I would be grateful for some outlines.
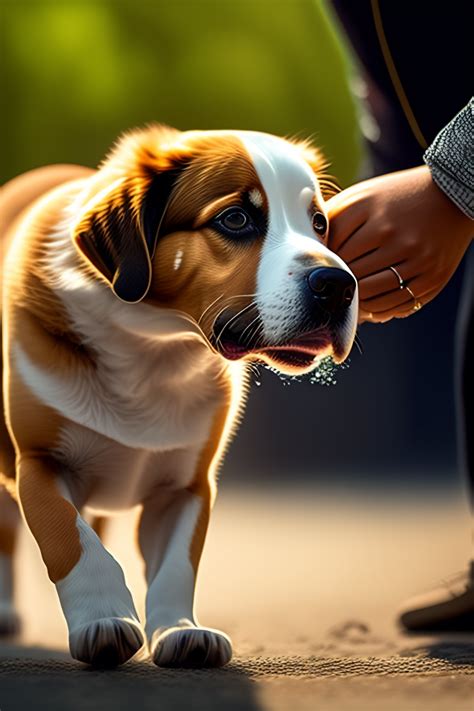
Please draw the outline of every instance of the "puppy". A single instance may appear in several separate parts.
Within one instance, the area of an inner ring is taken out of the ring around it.
[[[262,133],[239,131],[178,131],[158,125],[124,135],[97,171],[74,166],[55,166],[24,175],[3,188],[0,209],[3,219],[3,390],[5,423],[0,425],[0,460],[3,484],[0,539],[0,627],[11,632],[19,625],[12,603],[11,563],[18,515],[11,495],[18,497],[25,519],[37,543],[66,618],[72,657],[92,665],[111,666],[127,662],[147,641],[154,663],[165,666],[222,666],[232,657],[231,641],[223,632],[198,625],[193,609],[195,581],[216,490],[216,471],[244,404],[250,362],[259,360],[289,374],[308,373],[324,354],[341,363],[351,350],[357,319],[357,286],[349,269],[326,245],[328,228],[324,200],[331,191],[320,152],[305,143],[297,143]],[[107,515],[141,505],[138,537],[147,577],[146,625],[142,628],[122,571],[85,518],[92,512]]]

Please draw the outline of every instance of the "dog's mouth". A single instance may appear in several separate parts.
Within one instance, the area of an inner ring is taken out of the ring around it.
[[[266,346],[257,344],[253,347],[244,347],[231,342],[221,341],[219,350],[222,355],[229,360],[236,360],[243,359],[259,361],[288,372],[307,370],[313,367],[321,356],[333,353],[333,340],[330,333],[327,329],[322,329],[316,333],[312,333],[311,338],[302,337],[281,345],[272,345]]]
[[[249,334],[249,326],[238,319],[232,321],[232,316],[226,320],[222,319],[214,327],[211,341],[214,348],[228,360],[234,361],[243,359],[263,362],[284,372],[291,373],[300,373],[311,370],[323,355],[332,355],[336,362],[340,362],[345,358],[344,349],[337,336],[337,331],[333,328],[326,324],[308,330],[278,344],[265,343],[260,335],[262,330],[261,324],[255,323],[255,318],[252,323],[252,334]]]

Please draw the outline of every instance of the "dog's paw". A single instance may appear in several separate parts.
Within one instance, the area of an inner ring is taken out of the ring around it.
[[[154,633],[151,644],[151,652],[154,663],[164,667],[183,667],[187,668],[220,667],[228,663],[232,656],[232,646],[230,638],[220,631],[208,628],[196,626],[190,623],[173,627],[163,628]]]
[[[70,651],[73,658],[90,665],[104,668],[117,666],[124,663],[130,659],[140,650],[144,643],[144,635],[138,623],[134,620],[116,617],[110,617],[97,620],[81,626],[71,631],[69,638]]]
[[[21,620],[11,604],[9,603],[0,602],[0,637],[8,637],[18,635],[21,629]]]

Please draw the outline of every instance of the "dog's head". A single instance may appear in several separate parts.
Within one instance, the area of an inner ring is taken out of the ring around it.
[[[118,298],[130,303],[143,301],[183,312],[198,323],[210,346],[231,361],[240,358],[262,360],[287,373],[302,373],[314,368],[318,356],[331,354],[337,363],[346,359],[353,342],[357,317],[357,285],[351,271],[326,245],[328,227],[324,199],[332,189],[323,174],[324,162],[317,150],[304,143],[296,143],[267,134],[242,131],[181,131],[155,126],[124,136],[102,166],[73,230],[75,244],[97,277],[107,282]]]

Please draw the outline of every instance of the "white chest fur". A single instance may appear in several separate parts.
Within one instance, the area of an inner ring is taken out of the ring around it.
[[[42,402],[52,407],[69,420],[92,430],[128,447],[159,451],[181,448],[203,441],[207,438],[216,408],[221,400],[212,372],[194,373],[194,377],[178,379],[184,361],[196,350],[196,344],[176,344],[165,347],[156,346],[156,353],[150,344],[130,343],[119,352],[113,351],[115,339],[109,338],[110,351],[107,357],[99,353],[96,369],[75,368],[66,374],[55,371],[54,364],[48,370],[38,367],[18,345],[13,350],[16,366],[26,384]]]
[[[211,352],[203,341],[198,329],[178,313],[145,304],[127,304],[119,301],[105,285],[85,277],[77,267],[77,256],[66,230],[52,238],[48,268],[50,280],[67,311],[73,328],[91,350],[95,367],[88,368],[79,362],[65,371],[52,362],[50,367],[39,367],[18,344],[12,344],[12,355],[23,380],[41,401],[57,410],[67,419],[126,446],[158,452],[191,446],[207,439],[214,415],[224,396],[217,383],[220,374],[228,367],[223,359]]]

